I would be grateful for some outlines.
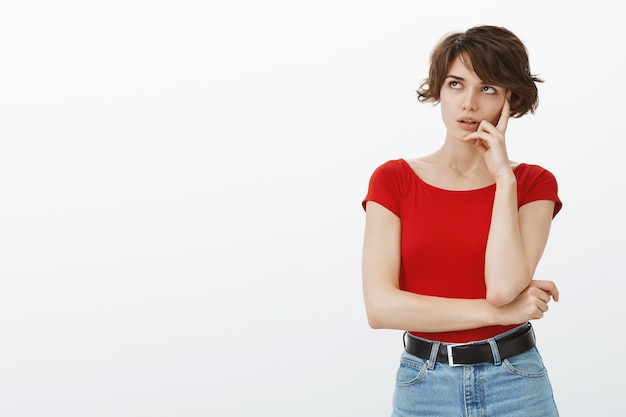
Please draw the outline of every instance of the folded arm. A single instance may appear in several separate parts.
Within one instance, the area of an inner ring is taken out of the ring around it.
[[[493,210],[485,257],[485,279],[487,290],[487,300],[495,306],[502,306],[511,302],[525,289],[530,285],[548,239],[555,203],[547,200],[536,201],[523,205],[518,211],[517,192],[517,184],[513,173],[508,177],[497,179]]]
[[[521,323],[528,320],[541,318],[546,310],[550,295],[556,295],[556,288],[550,281],[538,281],[531,285],[509,304],[499,307],[494,305],[483,299],[460,299],[426,296],[404,291],[399,288],[399,279],[401,248],[401,226],[400,219],[390,211],[377,203],[369,201],[366,207],[366,223],[363,250],[362,276],[365,305],[369,324],[373,328],[380,328],[406,330],[425,332],[440,332],[471,329],[492,325],[505,325]]]

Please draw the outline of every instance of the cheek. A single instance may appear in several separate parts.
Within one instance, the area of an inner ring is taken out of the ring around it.
[[[500,113],[496,113],[498,114],[493,115],[489,120],[491,124],[496,125],[498,122],[500,117]]]
[[[502,112],[502,105],[499,105],[493,109],[488,117],[488,121],[495,125],[498,122]]]
[[[440,105],[441,115],[444,120],[454,118],[455,113],[451,110],[451,105],[447,102],[441,102]]]
[[[439,104],[442,112],[449,112],[455,105],[454,96],[450,95],[451,94],[442,93],[440,96]]]

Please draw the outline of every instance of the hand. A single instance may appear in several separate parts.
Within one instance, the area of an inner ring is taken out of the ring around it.
[[[510,103],[509,101],[510,93],[507,93],[497,125],[495,126],[486,120],[481,121],[476,132],[473,132],[464,137],[463,140],[472,141],[477,150],[483,155],[489,171],[492,176],[496,179],[504,175],[512,174],[512,171],[506,150],[505,141],[505,134],[510,116]]]
[[[522,323],[531,320],[541,319],[548,310],[548,304],[551,298],[557,303],[559,299],[559,293],[555,283],[551,281],[533,280],[529,286],[511,303],[499,308],[501,315],[500,317],[503,325]]]

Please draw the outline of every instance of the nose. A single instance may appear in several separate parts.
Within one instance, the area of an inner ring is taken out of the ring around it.
[[[477,100],[476,93],[470,89],[467,89],[464,93],[462,100],[462,107],[464,111],[476,110],[477,106]]]

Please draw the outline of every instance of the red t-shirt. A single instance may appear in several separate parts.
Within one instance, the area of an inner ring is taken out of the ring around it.
[[[401,221],[401,261],[399,283],[400,289],[420,294],[451,298],[476,299],[487,297],[484,273],[486,247],[496,186],[492,185],[474,190],[456,191],[441,189],[426,183],[417,175],[404,159],[387,161],[375,170],[370,180],[368,192],[362,204],[364,208],[367,201],[373,201],[382,205],[399,217]],[[517,180],[518,196],[518,207],[536,200],[555,200],[554,216],[561,208],[562,204],[557,194],[557,183],[555,177],[548,171],[536,165],[520,164],[513,170]],[[411,334],[428,339],[446,342],[460,343],[486,339],[515,327],[516,326],[492,326],[469,330],[437,333],[411,332]]]

